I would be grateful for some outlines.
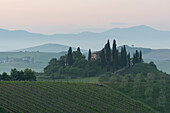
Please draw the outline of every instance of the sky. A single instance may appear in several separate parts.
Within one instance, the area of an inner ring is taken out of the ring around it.
[[[0,28],[12,30],[26,30],[30,32],[41,33],[45,34],[64,33],[78,33],[84,31],[102,32],[115,27],[128,27],[138,25],[147,25],[160,30],[166,30],[170,31],[170,0],[0,0]]]

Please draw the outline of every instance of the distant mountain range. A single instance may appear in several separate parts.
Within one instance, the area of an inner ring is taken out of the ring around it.
[[[170,50],[168,49],[159,49],[162,48],[170,48],[170,31],[160,31],[144,25],[140,25],[142,26],[136,26],[128,28],[114,28],[110,30],[103,32],[99,33],[89,32],[84,32],[76,34],[61,34],[47,35],[36,33],[31,33],[26,31],[20,30],[12,31],[1,29],[0,30],[0,51],[13,51],[11,50],[20,51],[32,51],[49,52],[65,54],[68,50],[69,46],[73,46],[73,52],[78,47],[85,50],[81,51],[86,53],[89,48],[93,50],[91,51],[96,51],[101,50],[104,46],[108,39],[111,41],[111,45],[112,47],[112,42],[115,38],[119,46],[124,44],[129,45],[135,45],[134,47],[130,46],[126,46],[128,52],[131,52],[131,54],[137,50],[142,50],[144,59],[148,62],[153,61],[158,65],[158,68],[166,72],[170,73]],[[160,48],[158,49],[150,49],[151,47],[154,48]],[[146,48],[140,48],[140,46],[143,47],[148,47]],[[17,49],[20,48],[22,49]],[[48,62],[47,60],[46,63]]]
[[[67,52],[69,48],[69,46],[59,44],[49,43],[51,44],[46,44],[32,47],[28,48],[18,49],[20,50],[14,50],[14,52],[21,52],[19,51],[26,52],[24,51],[33,52],[38,52],[36,51],[43,52],[56,53]],[[74,51],[78,49],[74,47],[73,48],[72,46],[72,51]],[[81,51],[84,52],[82,53],[87,52],[87,50],[81,49]]]
[[[144,25],[140,25],[142,26],[138,26],[127,28],[114,28],[105,32],[98,33],[90,32],[84,32],[76,34],[63,34],[45,35],[37,33],[32,33],[25,31],[22,30],[12,31],[1,29],[0,30],[0,39],[1,41],[0,50],[14,50],[18,48],[32,47],[33,46],[49,43],[54,43],[76,47],[80,47],[87,50],[90,48],[93,50],[98,50],[102,48],[107,40],[109,39],[111,41],[115,39],[116,39],[119,45],[125,44],[127,45],[131,45],[135,44],[135,46],[149,47],[156,48],[170,48],[170,43],[169,45],[170,39],[170,31],[160,31]]]

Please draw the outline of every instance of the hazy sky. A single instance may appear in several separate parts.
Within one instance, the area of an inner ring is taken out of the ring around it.
[[[170,30],[170,0],[0,0],[0,28],[11,29],[9,30],[14,30],[18,29],[27,30],[31,32],[37,32],[46,34],[59,33],[75,33],[83,31],[93,31],[97,32],[104,31],[111,28],[116,27],[126,27],[136,25],[148,25],[155,28],[162,30]]]

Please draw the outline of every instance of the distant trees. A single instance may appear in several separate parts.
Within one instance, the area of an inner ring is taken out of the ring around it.
[[[67,62],[70,67],[73,63],[72,54],[72,48],[70,46],[68,51]],[[78,48],[79,53],[80,51],[80,49]]]
[[[130,53],[128,53],[127,58],[127,66],[130,67],[131,66],[131,62]]]
[[[117,71],[118,65],[117,67],[118,62],[117,64],[118,60],[118,55],[116,45],[116,41],[114,39],[113,43],[112,52],[112,67],[113,73],[116,69]]]
[[[92,56],[91,53],[91,49],[89,49],[88,57],[88,61],[90,61]]]
[[[107,71],[110,71],[111,67],[111,51],[109,39],[106,45],[105,44],[105,49],[106,61],[107,67]]]
[[[78,46],[77,51],[72,51],[72,48],[70,47],[67,54],[63,56],[61,56],[59,60],[55,59],[56,58],[51,59],[51,60],[48,65],[44,68],[44,74],[47,76],[49,76],[55,79],[62,78],[68,78],[83,77],[87,77],[96,76],[96,73],[100,73],[102,71],[100,65],[101,65],[99,61],[97,60],[92,60],[91,57],[91,49],[89,49],[88,59],[82,54],[80,49]]]
[[[28,68],[23,71],[21,71],[23,70],[19,71],[15,68],[10,70],[12,71],[11,72],[9,76],[6,72],[1,73],[3,74],[1,75],[0,76],[0,80],[5,81],[36,81],[36,79],[35,72],[30,69],[28,69]]]
[[[105,53],[104,49],[102,49],[100,55],[101,65],[102,69],[106,66],[106,62]]]
[[[1,76],[0,74],[0,80],[7,81],[9,81],[11,79],[9,75],[5,72],[3,72]]]
[[[100,55],[101,65],[102,63],[101,68],[106,67],[106,68],[108,72],[110,71],[115,72],[115,71],[120,69],[122,68],[129,67],[133,64],[139,63],[143,62],[142,57],[142,53],[140,50],[140,54],[137,50],[136,52],[137,53],[135,53],[133,58],[131,58],[130,53],[127,53],[126,47],[125,45],[121,47],[121,49],[120,53],[116,46],[116,42],[114,39],[113,42],[112,51],[110,48],[110,43],[108,39],[107,43],[103,49],[101,50]],[[110,70],[111,69],[113,70]]]
[[[137,49],[135,54],[133,54],[133,64],[140,63],[144,62],[143,61],[142,55],[142,51],[139,52]]]
[[[100,51],[96,53],[96,59],[92,59],[92,56],[91,49],[89,49],[88,54],[88,58],[86,59],[84,55],[81,52],[80,47],[77,48],[77,51],[72,51],[72,49],[70,46],[67,54],[63,56],[61,56],[59,60],[55,59],[52,59],[49,63],[44,69],[44,71],[45,75],[50,76],[57,76],[57,78],[62,75],[68,77],[76,75],[89,76],[94,76],[98,73],[113,72],[113,73],[120,69],[126,68],[131,66],[133,64],[142,62],[142,53],[140,50],[140,54],[137,50],[135,54],[134,53],[134,58],[131,58],[130,53],[127,53],[126,46],[121,47],[121,51],[120,51],[117,49],[116,40],[113,40],[113,45],[111,50],[109,39],[101,51]],[[134,61],[134,63],[131,62]]]

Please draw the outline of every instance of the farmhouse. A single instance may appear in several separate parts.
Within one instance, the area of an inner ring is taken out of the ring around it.
[[[95,59],[100,59],[100,57],[101,51],[95,51],[97,52],[93,52],[92,55],[92,59],[97,60]],[[118,52],[118,56],[121,56],[121,54],[122,53]],[[112,54],[112,51],[111,52]]]
[[[100,55],[101,51],[97,51],[93,53],[92,54],[92,59],[94,59],[95,60],[100,58]]]

